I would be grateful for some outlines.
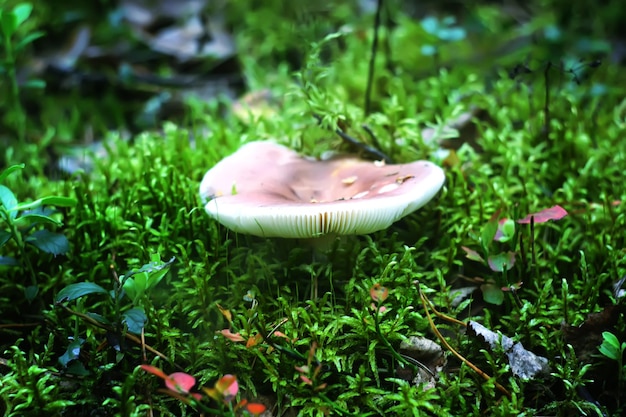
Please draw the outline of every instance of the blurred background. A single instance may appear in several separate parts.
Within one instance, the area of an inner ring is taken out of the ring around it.
[[[301,71],[312,44],[337,31],[363,42],[363,55],[342,63],[342,38],[321,53],[319,65],[353,66],[362,77],[347,71],[344,84],[349,91],[346,99],[362,100],[378,2],[374,0],[331,0],[323,2],[305,2],[270,0],[113,0],[57,2],[42,0],[27,2],[0,0],[2,15],[0,67],[0,167],[35,157],[44,159],[48,175],[57,175],[79,169],[82,163],[70,156],[86,146],[97,150],[101,139],[112,132],[130,140],[139,132],[159,128],[165,119],[189,126],[202,122],[196,119],[204,107],[224,106],[249,92],[256,92],[256,100],[272,100],[272,83],[285,75],[295,81],[294,72]],[[599,98],[619,82],[626,54],[625,9],[618,0],[452,1],[419,1],[385,0],[380,15],[379,62],[396,75],[416,79],[437,76],[441,70],[471,73],[484,80],[485,86],[502,76],[544,82],[548,76],[562,84],[588,84],[587,93]],[[378,85],[379,97],[386,87]],[[373,110],[379,109],[374,97]]]

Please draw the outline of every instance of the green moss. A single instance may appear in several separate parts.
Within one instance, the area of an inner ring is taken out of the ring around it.
[[[590,314],[624,302],[612,295],[612,284],[626,274],[624,205],[613,203],[625,199],[622,72],[608,65],[578,86],[567,72],[551,71],[546,84],[540,60],[532,62],[535,73],[511,80],[504,69],[473,62],[475,39],[482,38],[481,47],[516,37],[516,29],[499,21],[491,6],[482,6],[473,16],[484,28],[446,46],[436,62],[409,46],[429,40],[416,21],[390,1],[398,23],[381,35],[391,46],[391,67],[383,54],[377,59],[373,114],[364,115],[363,106],[371,33],[371,14],[357,15],[340,34],[330,36],[356,11],[347,6],[323,10],[324,18],[309,23],[295,7],[280,19],[274,6],[241,1],[233,10],[246,10],[244,22],[234,22],[243,53],[242,62],[251,87],[267,87],[280,99],[276,111],[249,125],[224,112],[228,102],[190,103],[186,123],[164,125],[160,131],[143,133],[130,142],[111,134],[105,158],[96,158],[94,171],[59,180],[47,179],[36,149],[7,148],[6,156],[29,155],[30,174],[6,183],[22,200],[56,193],[77,198],[77,206],[65,212],[63,230],[72,244],[66,257],[53,258],[27,252],[41,282],[40,304],[29,304],[24,297],[24,271],[0,267],[4,333],[0,349],[12,358],[4,378],[12,383],[0,389],[0,408],[16,415],[16,401],[24,402],[23,415],[58,412],[35,398],[40,395],[54,405],[99,407],[104,403],[121,415],[134,415],[151,405],[164,415],[187,415],[192,409],[156,392],[157,380],[135,369],[146,360],[168,372],[183,371],[196,376],[200,385],[211,386],[223,374],[236,374],[243,398],[265,397],[281,413],[352,415],[534,415],[560,409],[593,410],[594,406],[576,394],[580,386],[597,387],[602,375],[576,357],[582,353],[570,348],[559,330],[562,322],[577,326]],[[383,151],[399,163],[426,157],[446,165],[447,182],[436,200],[386,230],[366,236],[341,238],[327,254],[315,253],[305,242],[235,235],[205,215],[197,189],[205,171],[248,140],[273,139],[311,155],[347,148],[332,131],[337,126],[373,146],[363,124],[370,126]],[[527,382],[515,377],[501,352],[490,352],[452,323],[436,322],[452,346],[509,390],[510,398],[499,392],[493,378],[486,382],[452,356],[436,387],[426,391],[401,377],[410,367],[393,354],[410,334],[434,337],[422,307],[418,288],[441,310],[460,320],[474,319],[523,343],[526,348],[549,359],[552,373]],[[90,294],[65,304],[72,312],[55,303],[56,293],[71,283],[92,282],[108,290],[119,289],[118,277],[147,263],[153,253],[175,261],[163,281],[135,305],[126,297]],[[455,152],[458,164],[441,156],[438,141],[423,141],[422,128],[452,121],[475,105],[489,116],[476,121],[476,139],[463,136]],[[531,226],[518,224],[510,242],[481,242],[482,231],[491,217],[518,219],[558,203],[570,213],[562,220]],[[479,277],[501,288],[521,283],[515,292],[505,292],[501,306],[482,302],[480,291],[460,304],[454,302],[456,290]],[[128,337],[119,313],[141,306],[147,317],[144,342],[169,359],[163,360]],[[516,264],[504,274],[467,258],[463,245],[488,255],[516,251]],[[76,360],[88,374],[74,390],[59,389],[78,368],[67,368],[58,362],[72,340],[83,340]],[[385,313],[375,316],[369,289],[377,283],[389,289]],[[266,337],[252,346],[228,341],[219,331],[227,328],[249,340],[259,334]],[[611,412],[620,413],[620,393],[595,392]],[[311,385],[305,383],[296,369],[310,362],[310,368],[322,364]],[[294,75],[287,53],[296,49],[305,66]],[[10,325],[33,321],[32,333]],[[23,357],[39,355],[36,365],[27,365]],[[623,318],[617,321],[616,334],[624,330]],[[36,388],[33,376],[46,375]],[[599,368],[602,361],[586,358]],[[593,81],[606,87],[594,90]]]

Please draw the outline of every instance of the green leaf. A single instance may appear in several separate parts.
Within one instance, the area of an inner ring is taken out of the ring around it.
[[[45,89],[46,85],[47,85],[45,81],[40,79],[33,79],[25,82],[23,86],[24,88],[39,89]]]
[[[123,313],[123,322],[126,323],[129,332],[137,334],[140,334],[147,320],[146,316],[143,309],[139,307],[135,307]]]
[[[487,302],[496,305],[501,305],[504,300],[504,293],[501,288],[497,287],[495,284],[491,283],[481,284],[480,288],[483,294],[483,299]]]
[[[510,270],[515,264],[515,252],[508,251],[510,252],[504,252],[489,256],[488,259],[488,264],[491,270],[495,272],[502,272]]]
[[[85,367],[82,362],[78,361],[72,361],[66,368],[66,373],[79,376],[86,376],[91,374]],[[64,406],[62,400],[60,400],[55,403],[59,403],[58,408],[67,408],[67,405]],[[50,408],[50,404],[54,404],[55,402],[46,405]],[[70,402],[70,405],[74,405],[74,404]]]
[[[15,27],[16,29],[20,26],[27,20],[31,13],[33,8],[32,4],[28,3],[20,3],[13,9],[12,13],[15,17],[16,26]]]
[[[602,333],[603,339],[603,343],[606,343],[618,349],[620,345],[618,338],[612,333],[606,331]]]
[[[26,238],[26,241],[30,243],[39,249],[46,253],[57,255],[66,254],[69,250],[69,243],[66,237],[62,234],[54,233],[44,229],[35,232]]]
[[[76,205],[77,201],[76,199],[68,197],[56,196],[49,196],[34,201],[29,203],[22,203],[16,206],[12,209],[17,211],[30,210],[37,208],[44,205],[49,205],[59,207],[72,207]]]
[[[176,257],[172,257],[168,262],[161,262],[159,254],[151,254],[151,262],[143,265],[139,270],[132,271],[122,277],[123,287],[129,297],[135,302],[148,290],[156,286],[168,272],[168,268],[174,261]]]
[[[603,344],[599,347],[600,354],[601,353],[606,357],[613,360],[618,360],[618,352],[614,350],[612,346]]]
[[[67,367],[69,362],[78,358],[80,354],[80,350],[81,346],[84,342],[83,338],[77,340],[71,341],[65,353],[59,358],[59,362],[63,367]]]
[[[96,321],[102,324],[109,325],[111,324],[109,320],[108,320],[103,316],[99,314],[90,312],[89,311],[86,315]]]
[[[81,282],[79,283],[71,284],[61,290],[57,295],[55,301],[56,303],[60,303],[64,301],[71,301],[86,295],[97,293],[102,294],[108,294],[107,290],[97,284],[89,282]]]
[[[498,226],[498,220],[494,215],[483,227],[481,233],[481,243],[486,251],[489,246],[493,240],[497,232]]]
[[[615,335],[609,332],[602,332],[603,341],[598,350],[605,356],[613,360],[618,360],[621,354],[620,349],[620,345],[619,341]]]
[[[28,34],[21,39],[20,40],[14,47],[15,51],[19,51],[20,50],[37,39],[38,39],[44,36],[46,34],[42,31],[36,31],[38,32],[33,32]],[[28,85],[28,82],[25,84]]]
[[[138,273],[129,278],[123,279],[123,288],[126,293],[135,304],[138,300],[145,292],[147,285],[148,273]]]
[[[11,239],[12,235],[12,234],[6,231],[2,230],[0,230],[0,248],[3,246]]]
[[[479,262],[484,264],[485,262],[478,252],[470,248],[463,246],[462,245],[462,250],[464,250],[468,259]]]
[[[37,295],[39,291],[39,287],[36,285],[30,285],[25,288],[24,291],[25,296],[28,301],[31,302],[34,300]]]
[[[508,219],[504,218],[498,222],[498,227],[495,237],[494,235],[494,240],[503,243],[510,241],[514,237],[515,233],[515,223],[512,219]]]
[[[10,219],[15,219],[17,212],[11,210],[17,205],[17,200],[15,196],[11,190],[4,186],[0,184],[0,204],[5,208],[9,215]]]
[[[15,224],[19,227],[31,225],[40,223],[47,224],[51,224],[57,226],[61,226],[63,223],[49,216],[37,213],[28,213],[21,216],[15,220]]]
[[[17,164],[19,165],[14,165],[9,167],[3,171],[0,175],[0,183],[4,181],[11,173],[20,169],[22,169],[26,166],[23,164]]]
[[[176,257],[172,257],[168,262],[161,262],[159,254],[151,254],[151,262],[142,266],[137,272],[146,272],[150,273],[161,270],[170,266],[174,261]]]

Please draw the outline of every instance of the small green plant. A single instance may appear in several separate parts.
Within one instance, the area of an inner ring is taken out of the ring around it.
[[[6,10],[0,9],[0,40],[4,54],[4,59],[0,61],[0,71],[9,87],[9,91],[5,93],[8,98],[8,102],[4,103],[5,111],[5,117],[12,117],[14,120],[5,120],[17,130],[19,141],[24,140],[26,127],[26,115],[20,99],[20,86],[18,82],[16,71],[16,62],[18,54],[22,52],[27,46],[37,39],[43,36],[44,33],[40,31],[35,31],[25,34],[21,33],[21,29],[26,21],[31,15],[33,8],[32,4],[24,2],[17,4],[12,10]],[[40,80],[30,80],[23,86],[29,88],[42,88],[46,85]]]
[[[516,223],[533,225],[546,222],[550,220],[558,220],[567,215],[566,211],[559,206],[555,206],[536,213],[532,213],[523,218],[516,221],[506,218],[498,219],[499,212],[495,214],[482,228],[480,236],[474,235],[473,237],[481,246],[482,256],[478,251],[462,245],[468,259],[481,263],[496,273],[500,273],[500,278],[496,279],[490,278],[478,278],[481,283],[480,288],[483,294],[484,300],[492,304],[499,305],[504,303],[504,292],[514,292],[521,287],[522,282],[513,283],[509,282],[508,272],[515,266],[517,253],[515,249],[518,239],[519,228],[516,227]],[[498,250],[493,248],[493,242],[508,245],[510,249]]]
[[[626,350],[626,342],[620,343],[617,337],[611,332],[606,331],[602,333],[603,341],[599,348],[600,353],[606,357],[617,362],[618,382],[618,387],[617,392],[621,394],[624,375],[626,374],[623,363],[623,357]]]
[[[31,363],[31,359],[16,345],[2,355],[11,355],[0,375],[0,408],[6,417],[15,417],[49,415],[56,415],[75,403],[71,400],[61,399],[59,379],[54,373],[37,363]],[[39,355],[35,355],[36,362],[39,362]],[[16,344],[20,343],[19,339]]]
[[[0,174],[0,249],[8,247],[11,242],[15,245],[19,258],[9,255],[0,257],[0,266],[21,267],[30,275],[31,285],[25,287],[25,295],[28,300],[33,300],[39,291],[37,279],[37,274],[28,254],[30,247],[34,247],[41,251],[55,256],[65,254],[69,249],[69,243],[65,235],[48,230],[47,226],[60,227],[62,223],[56,210],[50,207],[71,207],[76,204],[76,200],[70,197],[54,196],[44,197],[28,203],[20,203],[13,192],[7,187],[1,184],[10,174],[24,168],[23,164],[10,166]]]
[[[592,382],[586,375],[590,370],[592,366],[591,364],[582,364],[576,356],[574,349],[571,345],[566,345],[567,352],[564,356],[564,362],[555,364],[556,370],[551,375],[561,381],[563,385],[565,393],[565,398],[560,401],[555,401],[547,406],[545,411],[553,411],[557,410],[564,415],[568,415],[573,413],[577,415],[589,415],[588,412],[593,411],[599,416],[604,414],[595,403],[589,401],[581,400],[579,393],[586,385]]]
[[[86,314],[73,311],[66,307],[68,311],[80,316],[94,321],[101,326],[110,327],[112,331],[119,333],[127,331],[134,334],[141,334],[147,319],[144,305],[151,290],[161,281],[168,271],[170,265],[174,262],[174,258],[167,262],[162,262],[158,254],[151,254],[151,261],[140,268],[115,278],[112,292],[93,282],[81,282],[68,285],[59,292],[56,297],[56,305],[63,305],[62,303],[76,300],[91,294],[106,294],[112,305],[114,312],[108,316],[91,311]],[[60,363],[71,372],[82,374],[86,372],[82,364],[74,360],[79,357],[81,345],[85,342],[76,334],[71,341],[66,352],[59,359]],[[123,353],[119,352],[117,358],[118,362],[124,357]],[[127,298],[131,302],[124,302]]]

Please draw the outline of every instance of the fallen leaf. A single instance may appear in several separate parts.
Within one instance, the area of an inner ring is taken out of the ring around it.
[[[427,338],[419,336],[410,336],[402,341],[399,348],[399,352],[420,362],[428,371],[418,366],[418,371],[413,379],[414,385],[424,384],[424,388],[434,387],[439,377],[438,376],[445,366],[447,361],[441,346],[435,342]]]
[[[468,324],[468,329],[475,335],[480,335],[489,345],[492,351],[502,349],[506,354],[512,373],[522,379],[527,380],[532,378],[541,373],[549,372],[548,359],[537,355],[525,349],[522,344],[504,335],[492,331],[479,323],[471,320]]]

